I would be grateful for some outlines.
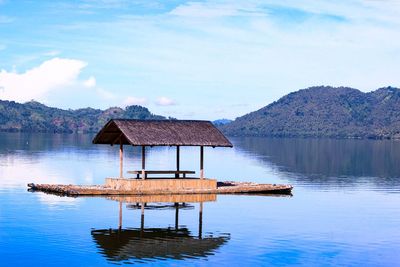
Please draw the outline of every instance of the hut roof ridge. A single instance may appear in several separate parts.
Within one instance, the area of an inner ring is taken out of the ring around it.
[[[169,119],[137,119],[121,118],[118,118],[114,119],[110,119],[109,122],[112,121],[129,121],[146,122],[208,122],[212,123],[212,121],[208,120],[187,120]]]

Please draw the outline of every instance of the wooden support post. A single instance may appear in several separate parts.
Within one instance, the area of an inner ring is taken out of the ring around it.
[[[204,179],[204,148],[202,145],[200,148],[200,179]]]
[[[123,148],[122,139],[120,139],[120,178],[123,178]]]
[[[142,146],[142,179],[145,179],[145,146]]]
[[[142,202],[141,205],[141,225],[140,229],[141,229],[140,233],[140,237],[143,237],[144,229],[144,207],[145,203]]]
[[[203,207],[203,202],[200,202],[199,209],[199,229],[198,238],[201,239],[202,239],[202,223]]]
[[[122,226],[122,201],[120,201],[119,204],[119,230],[121,230]]]
[[[175,230],[178,230],[179,226],[179,203],[175,203],[175,209],[176,207],[175,214]]]
[[[176,170],[179,171],[180,169],[180,146],[177,146],[176,149]],[[175,176],[175,178],[179,178],[179,173],[176,173]]]

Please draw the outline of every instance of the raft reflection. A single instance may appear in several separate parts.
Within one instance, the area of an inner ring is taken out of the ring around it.
[[[214,234],[208,232],[203,236],[202,229],[203,202],[216,200],[216,195],[209,195],[186,195],[154,196],[132,197],[109,197],[108,199],[114,200],[119,202],[119,227],[116,229],[96,229],[91,231],[91,234],[102,254],[110,261],[116,262],[129,260],[142,262],[143,261],[155,259],[180,259],[206,257],[213,255],[218,248],[227,242],[230,238],[230,234]],[[144,210],[168,209],[175,210],[175,227],[155,228],[144,228]],[[194,204],[187,203],[198,203],[199,207],[199,212],[198,235],[193,234],[186,226],[179,227],[179,210],[190,210],[194,209]],[[127,204],[127,209],[141,209],[141,228],[122,228],[122,203]]]

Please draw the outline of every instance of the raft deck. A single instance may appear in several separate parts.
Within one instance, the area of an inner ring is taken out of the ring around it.
[[[32,183],[28,184],[30,190],[46,192],[70,196],[114,195],[156,195],[179,194],[286,194],[290,195],[293,188],[291,185],[275,184],[261,184],[249,182],[240,182],[226,181],[224,182],[218,182],[217,187],[213,189],[205,188],[190,189],[168,190],[151,190],[153,191],[145,190],[142,191],[138,190],[119,190],[106,185],[73,185],[51,184],[36,184]]]

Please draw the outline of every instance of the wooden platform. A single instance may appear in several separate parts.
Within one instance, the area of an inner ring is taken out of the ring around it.
[[[157,186],[150,189],[141,187],[132,189],[127,187],[122,186],[119,188],[106,183],[105,185],[73,185],[51,184],[28,184],[29,190],[34,190],[58,194],[72,196],[84,195],[88,196],[95,195],[153,195],[184,194],[285,194],[290,195],[293,187],[291,185],[267,184],[262,184],[243,182],[216,182],[216,180],[204,179],[206,181],[215,181],[217,187],[213,188],[188,188],[184,187],[178,188],[161,189]],[[144,180],[147,181],[161,181],[157,179],[153,179],[151,180]],[[187,179],[190,180],[201,181],[198,179]],[[183,179],[169,179],[172,180],[185,180]],[[165,178],[161,180],[168,182]]]

